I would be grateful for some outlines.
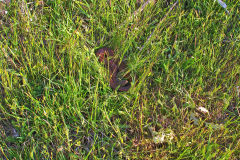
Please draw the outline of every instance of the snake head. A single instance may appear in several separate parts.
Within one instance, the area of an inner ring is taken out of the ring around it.
[[[96,53],[95,53],[98,58],[99,62],[105,62],[105,64],[108,59],[113,57],[114,55],[114,51],[112,49],[105,47],[104,48],[98,49]]]

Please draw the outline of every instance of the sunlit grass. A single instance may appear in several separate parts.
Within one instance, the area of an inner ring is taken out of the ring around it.
[[[80,159],[239,159],[240,155],[239,128],[240,70],[239,37],[240,33],[239,10],[240,3],[236,1],[228,2],[229,16],[217,2],[204,0],[190,1],[179,1],[177,5],[173,7],[175,1],[150,3],[145,6],[142,11],[138,9],[145,4],[138,1],[46,1],[43,6],[40,2],[28,3],[21,3],[14,0],[8,7],[8,13],[2,17],[0,25],[0,79],[1,84],[0,115],[0,157],[12,159]],[[107,46],[114,49],[117,56],[127,62],[128,69],[133,80],[131,89],[127,92],[118,92],[110,89],[107,71],[94,54],[95,50],[103,46]],[[156,139],[167,133],[173,133],[173,139],[163,139],[161,143],[156,143]],[[202,114],[196,110],[201,106],[208,110],[210,114]]]

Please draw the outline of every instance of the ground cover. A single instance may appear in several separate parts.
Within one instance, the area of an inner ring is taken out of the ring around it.
[[[144,1],[138,0],[130,1],[104,0],[62,1],[58,0],[36,1],[16,1],[0,1],[0,86],[0,158],[5,159],[153,159],[240,159],[240,122],[239,115],[240,83],[239,79],[240,73],[240,34],[239,1],[235,0],[227,2],[228,13],[217,1],[203,0],[161,1]],[[95,55],[95,51],[103,46],[107,46],[115,50],[115,54],[122,60],[126,61],[128,70],[132,78],[132,88],[126,92],[113,91],[109,85],[108,72]]]

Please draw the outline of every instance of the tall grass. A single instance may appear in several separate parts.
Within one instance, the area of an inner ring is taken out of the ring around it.
[[[113,0],[85,1],[68,1],[51,0],[43,2],[12,1],[7,8],[7,14],[1,17],[0,30],[0,73],[1,77],[0,130],[0,157],[4,159],[77,159],[240,159],[239,131],[240,67],[239,40],[240,30],[239,11],[240,3],[236,0],[227,3],[230,14],[226,14],[224,10],[217,2],[206,0],[186,0],[180,1],[173,7],[175,1],[164,1],[151,2],[145,5],[143,1],[119,1]],[[122,60],[126,61],[133,81],[131,89],[127,92],[121,92],[113,91],[109,85],[108,72],[94,54],[95,50],[104,46],[114,49],[117,56]],[[154,140],[168,133],[173,133],[173,139],[164,139],[161,143]],[[198,111],[199,106],[208,110],[209,114],[203,114]]]

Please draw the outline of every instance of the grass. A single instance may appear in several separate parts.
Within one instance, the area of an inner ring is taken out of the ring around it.
[[[240,159],[240,121],[239,117],[240,71],[240,28],[239,11],[240,3],[236,0],[227,3],[230,14],[226,14],[224,10],[217,2],[206,0],[181,0],[176,6],[172,7],[175,1],[160,1],[147,4],[142,11],[138,8],[143,5],[143,1],[125,1],[107,0],[92,1],[88,0],[78,1],[47,0],[42,4],[40,0],[35,2],[13,1],[7,7],[7,14],[1,16],[0,31],[0,76],[1,87],[0,112],[0,158],[5,159],[153,159]],[[131,89],[127,92],[120,92],[114,91],[109,87],[108,74],[103,65],[98,62],[94,52],[103,46],[107,46],[114,49],[119,58],[124,59],[127,63],[129,71],[133,80]],[[203,107],[208,110],[210,114],[199,113],[198,107]]]

